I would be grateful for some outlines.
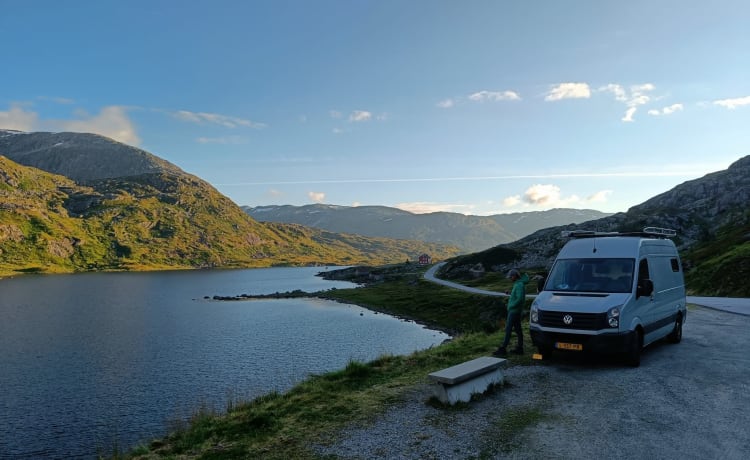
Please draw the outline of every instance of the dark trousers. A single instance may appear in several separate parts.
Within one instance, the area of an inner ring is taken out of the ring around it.
[[[509,344],[512,330],[515,330],[518,342],[518,348],[521,349],[523,348],[523,335],[521,325],[521,312],[509,312],[506,323],[505,332],[505,336],[501,346],[504,348]]]

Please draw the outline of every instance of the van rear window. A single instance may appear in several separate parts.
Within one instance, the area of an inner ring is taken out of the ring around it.
[[[632,291],[633,276],[635,259],[583,259],[558,259],[552,269],[545,285],[545,290],[572,292],[587,292],[626,293]]]

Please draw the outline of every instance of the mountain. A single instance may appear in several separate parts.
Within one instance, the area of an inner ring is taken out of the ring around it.
[[[439,212],[424,214],[416,214],[394,208],[382,206],[361,206],[353,207],[322,204],[300,206],[283,205],[277,206],[242,207],[250,216],[261,222],[295,223],[335,232],[359,234],[365,236],[420,240],[457,246],[464,252],[479,251],[498,244],[511,242],[540,229],[558,225],[581,222],[611,215],[593,210],[559,209],[488,216],[469,216],[457,213]]]
[[[648,226],[670,228],[678,231],[674,241],[680,251],[685,269],[688,292],[706,295],[735,296],[750,297],[750,195],[750,155],[736,161],[725,170],[712,173],[701,178],[685,182],[630,209],[626,212],[578,224],[553,227],[541,230],[517,241],[472,254],[451,259],[444,268],[443,276],[458,278],[468,275],[468,270],[480,262],[486,270],[501,272],[513,267],[542,270],[550,267],[557,253],[565,242],[560,231],[580,229],[602,231],[639,231]]]
[[[219,267],[261,267],[275,265],[336,264],[344,265],[365,264],[375,265],[414,260],[422,253],[428,253],[437,259],[457,255],[457,248],[436,244],[338,234],[300,226],[257,222],[208,183],[149,153],[93,134],[59,133],[27,133],[0,130],[0,272],[66,272],[88,270],[114,270]]]
[[[145,151],[99,135],[84,133],[51,133],[45,132],[27,133],[18,131],[0,130],[0,153],[17,163],[68,177],[77,182],[163,172],[175,174],[183,173],[178,167]]]

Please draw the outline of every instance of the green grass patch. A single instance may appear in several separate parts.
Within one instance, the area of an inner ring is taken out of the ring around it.
[[[498,329],[500,320],[506,317],[506,298],[470,294],[425,281],[421,276],[414,275],[362,288],[330,290],[319,294],[321,297],[362,306],[377,311],[385,312],[403,318],[416,320],[431,327],[452,333],[469,332],[493,332]]]

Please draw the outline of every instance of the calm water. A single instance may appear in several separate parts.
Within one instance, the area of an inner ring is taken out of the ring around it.
[[[352,287],[351,283],[326,281],[315,275],[321,268],[274,268],[249,270],[90,274],[21,277],[0,280],[0,458],[87,458],[110,453],[114,445],[127,448],[165,434],[171,423],[185,418],[202,406],[222,411],[230,400],[249,399],[273,390],[285,391],[308,375],[343,368],[350,359],[368,361],[386,353],[404,354],[442,342],[447,336],[415,324],[353,306],[311,299],[223,302],[208,300],[204,296],[275,293],[300,289],[310,292],[335,287]]]

